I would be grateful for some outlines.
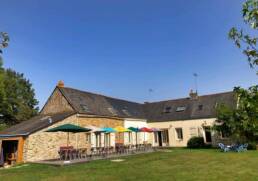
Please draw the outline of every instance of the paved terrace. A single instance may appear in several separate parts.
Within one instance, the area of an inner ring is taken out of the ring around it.
[[[33,162],[30,163],[35,163],[51,165],[56,166],[65,166],[69,165],[76,164],[84,163],[93,161],[98,160],[114,159],[129,156],[134,155],[145,154],[155,152],[157,151],[157,148],[153,148],[143,151],[138,151],[127,153],[116,153],[105,155],[97,155],[89,156],[85,158],[79,158],[68,160],[52,159],[54,160],[45,160]]]

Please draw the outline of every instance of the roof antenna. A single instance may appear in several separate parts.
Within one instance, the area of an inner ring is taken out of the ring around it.
[[[198,74],[197,73],[193,73],[194,78],[195,86],[196,93],[198,93],[198,86],[197,82]]]
[[[149,95],[149,102],[151,98],[151,94],[155,91],[151,88],[148,89]]]

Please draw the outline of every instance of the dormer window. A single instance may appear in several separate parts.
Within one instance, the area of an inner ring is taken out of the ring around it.
[[[176,108],[176,112],[180,112],[185,111],[186,107],[184,106],[180,106]]]
[[[127,109],[122,109],[122,111],[125,115],[130,116],[131,116]]]
[[[109,109],[108,107],[108,111],[113,115],[117,115],[117,114],[116,110],[110,107]]]
[[[165,107],[163,112],[166,113],[171,113],[172,107],[171,106],[167,106]]]
[[[81,109],[86,112],[89,112],[89,110],[88,106],[84,104],[80,104]]]

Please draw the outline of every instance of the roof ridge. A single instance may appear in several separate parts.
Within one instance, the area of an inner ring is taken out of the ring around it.
[[[112,99],[123,101],[136,104],[143,105],[143,103],[136,102],[123,99],[119,98],[117,98],[109,96],[104,95],[99,93],[95,93],[82,90],[76,89],[77,88],[65,87],[58,87],[61,89],[70,89],[84,93],[90,94],[103,97],[107,98]]]
[[[103,97],[111,99],[123,101],[136,104],[141,105],[146,105],[146,103],[141,103],[127,100],[104,95],[99,93],[95,93],[87,91],[74,88],[70,87],[59,87],[59,89],[70,89],[84,93],[90,94]],[[163,103],[171,101],[188,100],[192,100],[188,97],[184,97],[182,98],[170,99],[158,101],[152,102],[148,102],[147,104]],[[227,91],[225,92],[214,93],[212,94],[208,94],[197,96],[200,97],[215,96],[215,95],[226,94],[233,93],[233,91]]]
[[[171,101],[186,100],[191,100],[190,97],[185,97],[183,98],[170,99],[159,101],[153,102],[149,102],[146,104],[161,103]],[[226,94],[233,93],[233,91],[232,91],[225,91],[227,92],[222,92],[210,94],[208,94],[197,96],[200,97],[215,96],[216,95]]]

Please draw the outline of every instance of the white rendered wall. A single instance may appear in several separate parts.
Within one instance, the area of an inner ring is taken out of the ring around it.
[[[203,136],[206,141],[205,134],[203,128],[203,126],[212,126],[214,123],[216,119],[217,118],[209,118],[208,119],[204,119],[184,120],[176,121],[158,122],[148,123],[148,127],[152,127],[162,129],[168,129],[169,139],[169,146],[176,147],[183,147],[187,146],[187,142],[192,136],[192,134],[190,130],[193,128],[196,128],[196,130],[200,130],[201,135],[195,135],[198,136]],[[175,128],[182,128],[183,132],[183,139],[181,140],[177,139],[176,131]],[[156,142],[155,144],[154,142],[154,146],[157,146]]]
[[[136,144],[136,141],[138,145],[139,144],[142,144],[147,141],[150,143],[152,143],[152,140],[149,140],[152,136],[153,133],[148,133],[138,132],[137,135],[137,140],[136,139],[136,134],[137,133],[133,132],[131,134],[131,142],[129,142],[129,133],[125,133],[124,136],[124,143],[127,144]],[[143,119],[125,119],[124,122],[124,127],[126,128],[133,127],[137,128],[148,127],[147,125],[147,121]]]

